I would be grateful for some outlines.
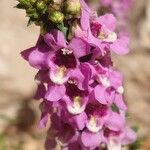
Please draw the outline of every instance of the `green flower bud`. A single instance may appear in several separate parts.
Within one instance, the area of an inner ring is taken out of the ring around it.
[[[20,4],[26,8],[29,8],[31,5],[29,1],[30,0],[18,0]]]
[[[38,1],[36,6],[37,8],[37,10],[41,11],[45,9],[46,7],[46,5],[44,1]]]
[[[33,5],[35,4],[37,0],[30,0],[30,4]]]
[[[64,10],[67,14],[72,15],[78,15],[80,12],[81,7],[80,2],[79,0],[66,0],[64,3]]]
[[[52,11],[50,12],[48,17],[49,19],[50,20],[54,23],[58,24],[63,22],[64,18],[63,12],[62,14],[60,11],[53,10],[55,11]]]

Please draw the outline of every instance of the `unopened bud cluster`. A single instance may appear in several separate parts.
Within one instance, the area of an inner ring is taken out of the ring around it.
[[[57,24],[62,24],[64,20],[67,20],[69,15],[69,19],[72,17],[77,17],[80,13],[80,1],[78,0],[18,0],[19,4],[15,7],[22,9],[25,9],[26,11],[26,13],[29,18],[29,22],[35,22],[36,26],[37,25],[43,26],[42,27],[46,25],[46,28],[51,28],[48,26],[55,25],[56,25],[57,28]]]

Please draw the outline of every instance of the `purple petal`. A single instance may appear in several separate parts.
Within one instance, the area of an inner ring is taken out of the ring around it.
[[[101,25],[103,25],[111,31],[114,31],[115,30],[117,21],[113,14],[106,14],[104,15],[99,17],[98,20]]]
[[[69,49],[73,50],[74,55],[78,58],[86,55],[89,54],[89,48],[90,48],[88,44],[84,41],[81,39],[73,38],[75,39],[72,39],[68,47]]]
[[[75,69],[70,71],[68,74],[69,77],[77,82],[77,85],[80,90],[84,90],[85,85],[84,87],[83,83],[85,78],[81,71],[79,71],[81,70],[77,68]]]
[[[33,48],[28,49],[22,52],[21,53],[22,57],[28,61],[31,66],[37,69],[41,69],[46,68],[46,60],[48,53],[46,52],[44,53],[40,51],[39,50],[37,47],[33,47]]]
[[[82,30],[87,30],[90,26],[89,20],[90,18],[90,10],[88,6],[85,2],[84,0],[80,0],[81,6],[81,20],[80,18],[82,28],[84,29]]]
[[[122,144],[125,145],[131,144],[131,143],[135,142],[135,141],[137,138],[137,136],[135,132],[131,129],[127,127],[124,131],[125,136],[123,140],[122,139]]]
[[[48,112],[47,114],[42,114],[41,117],[40,122],[39,120],[38,128],[45,128],[47,124],[49,115],[48,116]]]
[[[47,44],[55,50],[57,50],[63,47],[66,47],[66,43],[64,35],[61,31],[57,30],[52,30],[51,32],[46,34],[45,36],[44,34],[44,39]]]
[[[49,113],[51,113],[53,109],[52,109],[51,105],[50,105],[44,101],[40,104],[40,109],[42,113],[41,112],[41,116],[38,126],[39,128],[43,128],[46,127],[48,121],[49,115]]]
[[[64,85],[59,85],[61,86],[57,85],[49,85],[48,90],[45,96],[45,98],[49,101],[57,101],[64,97],[65,93],[66,90]]]
[[[96,134],[86,131],[84,131],[81,136],[81,141],[85,147],[92,147],[99,146],[99,145],[102,141],[102,136],[101,132],[96,133]]]
[[[128,43],[129,45],[129,40],[126,38],[121,38],[117,39],[114,43],[110,45],[110,49],[114,52],[119,55],[124,55],[128,53],[129,52]]]
[[[111,116],[110,117],[110,118],[106,124],[106,125],[110,130],[117,131],[124,129],[125,125],[125,122],[124,117],[123,117],[119,114],[115,112],[112,112]]]
[[[75,116],[74,120],[75,118],[75,122],[78,129],[81,130],[84,128],[86,123],[87,117],[85,113],[82,113],[80,114],[76,116]]]
[[[34,98],[38,100],[42,98],[44,98],[44,97],[46,93],[46,89],[44,85],[45,84],[39,84],[37,88],[36,94],[35,94]]]
[[[100,85],[99,85],[95,87],[94,92],[95,99],[97,100],[102,104],[108,104],[106,103],[110,102],[110,98],[108,93],[107,92],[105,88]]]
[[[111,86],[112,86],[116,89],[121,86],[122,86],[123,77],[122,73],[118,71],[110,70],[109,76],[109,80],[111,84]]]
[[[115,94],[115,99],[114,103],[115,103],[117,107],[123,110],[126,110],[127,108],[127,107],[124,101],[123,100],[123,96],[120,94]]]

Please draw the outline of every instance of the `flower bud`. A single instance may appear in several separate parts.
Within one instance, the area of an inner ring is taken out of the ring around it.
[[[31,6],[29,0],[18,0],[20,4],[24,6],[25,8],[29,8]]]
[[[45,9],[46,7],[46,5],[44,1],[38,1],[36,6],[37,8],[37,10],[41,11]]]
[[[34,5],[37,0],[30,0],[30,4],[33,5]]]
[[[80,5],[80,1],[78,0],[66,0],[64,3],[64,10],[67,14],[72,15],[78,15],[80,12],[81,6]]]
[[[54,23],[58,24],[63,22],[64,18],[63,12],[62,14],[60,11],[53,10],[55,11],[52,11],[50,12],[48,17],[49,19],[50,20]]]

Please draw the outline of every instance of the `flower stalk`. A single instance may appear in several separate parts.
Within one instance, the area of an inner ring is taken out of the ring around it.
[[[128,127],[125,119],[127,108],[123,95],[124,91],[123,82],[123,77],[122,73],[114,68],[111,55],[113,53],[119,55],[123,55],[129,52],[128,46],[129,40],[126,34],[121,34],[118,29],[116,17],[112,13],[108,12],[100,16],[92,10],[84,0],[50,0],[31,0],[33,1],[23,0],[16,6],[25,9],[30,20],[39,25],[45,31],[40,36],[35,46],[21,52],[22,57],[34,68],[38,70],[38,72],[35,78],[37,82],[37,91],[35,97],[38,101],[41,98],[42,102],[40,106],[41,116],[39,123],[40,128],[46,127],[49,117],[51,121],[45,144],[45,149],[48,150],[54,149],[58,144],[62,150],[97,150],[101,147],[107,147],[108,150],[121,150],[121,145],[127,145],[135,141],[136,137],[136,133],[132,129]],[[104,6],[109,3],[103,3]]]

